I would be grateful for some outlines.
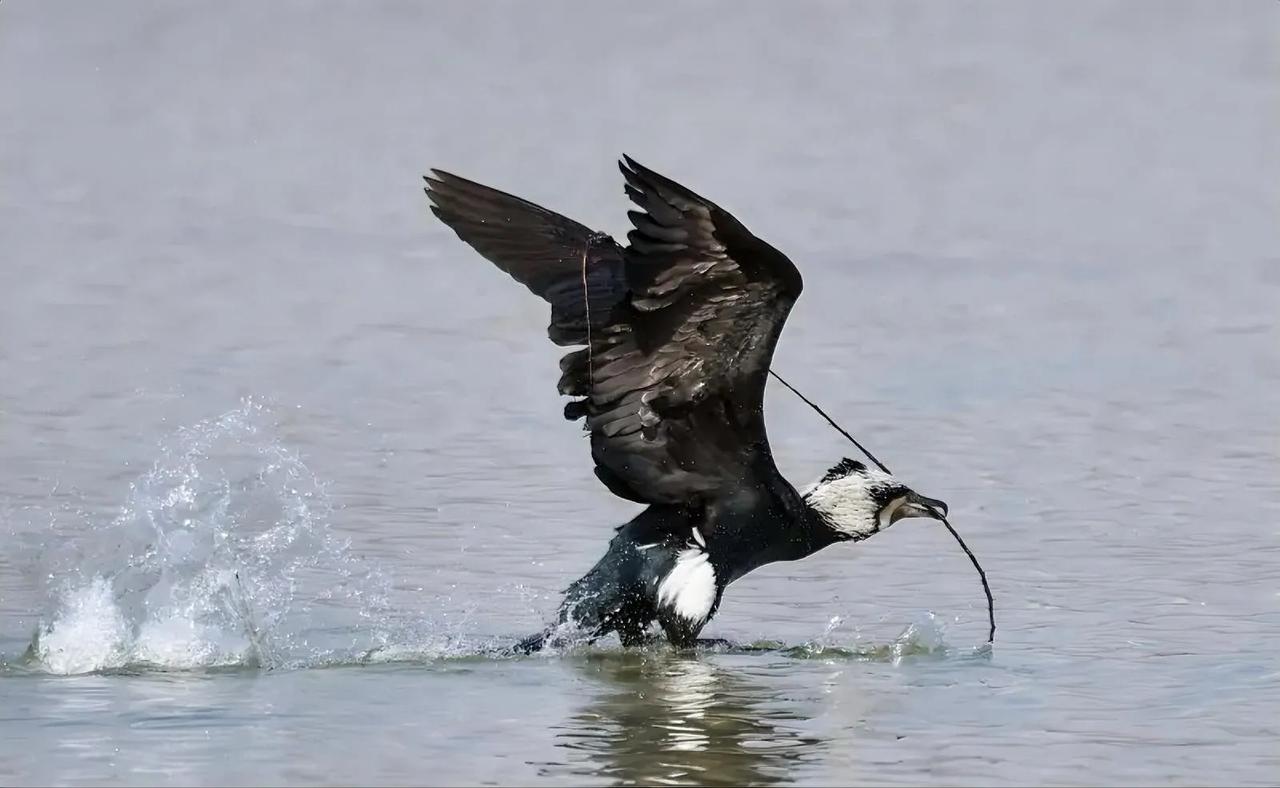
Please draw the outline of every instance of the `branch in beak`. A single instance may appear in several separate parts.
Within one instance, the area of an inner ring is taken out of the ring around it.
[[[935,519],[940,519],[948,514],[948,508],[946,503],[940,500],[927,498],[911,491],[900,506],[893,511],[890,522],[909,517],[923,517]]]

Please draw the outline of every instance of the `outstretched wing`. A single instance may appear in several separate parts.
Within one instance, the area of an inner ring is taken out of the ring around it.
[[[527,201],[437,170],[427,180],[434,213],[471,246],[552,305],[551,339],[561,345],[587,345],[561,359],[560,392],[579,398],[565,407],[566,418],[586,418],[597,476],[618,496],[645,503],[691,504],[711,497],[772,461],[763,420],[763,393],[772,354],[788,312],[803,287],[799,273],[786,257],[759,239],[725,211],[682,186],[624,157],[626,192],[641,210],[629,212],[634,228],[624,251],[609,237]]]
[[[624,255],[628,297],[606,328],[593,337],[592,347],[565,356],[561,392],[583,396],[595,460],[642,500],[655,503],[686,503],[706,498],[746,478],[763,461],[772,464],[763,418],[763,393],[774,348],[791,307],[803,288],[800,273],[784,255],[753,235],[729,213],[686,188],[626,158],[621,166],[628,196],[642,210],[629,212],[633,226]]]
[[[552,305],[552,318],[547,333],[557,345],[586,345],[588,313],[594,328],[603,325],[626,291],[621,247],[607,234],[594,232],[579,223],[520,198],[437,169],[424,178],[432,212],[478,252]]]

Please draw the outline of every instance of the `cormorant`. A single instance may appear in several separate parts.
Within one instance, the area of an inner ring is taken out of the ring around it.
[[[567,590],[556,624],[519,644],[522,651],[534,651],[574,630],[594,639],[616,631],[625,646],[642,643],[655,619],[672,644],[689,647],[716,611],[726,587],[760,565],[803,558],[835,543],[864,540],[903,518],[946,516],[946,504],[919,495],[890,475],[845,458],[802,493],[780,475],[772,456],[763,419],[763,395],[773,352],[787,316],[802,289],[802,277],[792,262],[716,204],[625,156],[619,164],[633,209],[627,246],[536,204],[437,169],[425,178],[432,211],[466,243],[551,305],[550,339],[559,346],[583,346],[562,357],[559,391],[574,398],[563,409],[567,420],[585,419],[596,476],[614,494],[647,507],[617,530],[603,558]]]

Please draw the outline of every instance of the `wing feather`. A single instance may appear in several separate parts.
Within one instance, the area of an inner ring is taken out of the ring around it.
[[[757,238],[727,212],[683,186],[625,157],[620,163],[627,195],[638,209],[627,212],[633,226],[625,250],[607,236],[525,200],[436,169],[426,182],[434,213],[480,253],[552,305],[551,339],[561,345],[588,345],[562,356],[559,392],[579,398],[565,406],[566,419],[585,419],[598,479],[617,496],[644,503],[693,505],[717,496],[772,461],[763,420],[763,392],[774,349],[787,316],[803,285],[798,271],[784,255]]]
[[[782,325],[803,285],[799,273],[785,256],[754,236],[726,211],[677,183],[625,157],[620,164],[627,194],[641,211],[628,212],[633,226],[623,254],[628,295],[609,331],[592,344],[597,364],[590,372],[586,413],[595,459],[647,502],[686,504],[709,497],[742,480],[762,462],[772,464],[762,413],[765,379]],[[582,356],[570,371],[583,376],[587,359]]]
[[[585,345],[587,335],[586,314],[590,311],[593,331],[606,324],[611,311],[626,292],[620,249],[612,238],[526,200],[437,169],[424,178],[433,213],[487,259],[552,305],[552,321],[548,328],[549,337],[558,345]],[[583,266],[587,282],[585,301],[583,295]]]

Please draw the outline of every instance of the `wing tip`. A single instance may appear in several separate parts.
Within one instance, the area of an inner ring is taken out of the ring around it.
[[[441,168],[431,167],[428,171],[429,174],[423,176],[425,180],[430,180],[434,179],[438,182],[459,181],[464,181],[466,180],[455,174]]]
[[[439,195],[447,200],[479,198],[489,200],[505,198],[510,200],[524,202],[513,196],[489,186],[465,178],[443,169],[433,167],[421,177],[427,185],[426,190],[429,196]]]

